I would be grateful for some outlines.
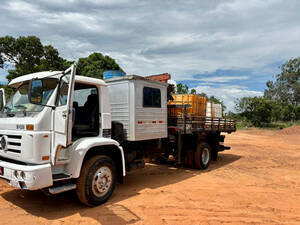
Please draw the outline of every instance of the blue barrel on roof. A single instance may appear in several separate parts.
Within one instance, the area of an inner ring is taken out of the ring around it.
[[[127,75],[123,72],[118,70],[107,70],[109,71],[104,71],[103,74],[103,79],[108,79],[116,77],[121,77]]]

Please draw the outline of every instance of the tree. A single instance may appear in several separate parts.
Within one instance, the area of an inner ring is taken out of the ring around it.
[[[296,106],[300,104],[300,57],[296,58],[293,58],[288,61],[281,66],[281,73],[277,75],[276,74],[276,78],[275,82],[271,81],[266,82],[267,88],[264,93],[264,96],[266,99],[278,101],[284,103],[288,103],[293,105]]]
[[[196,89],[192,88],[190,92],[190,94],[196,94]]]
[[[236,103],[236,109],[239,113],[241,117],[245,117],[249,121],[255,126],[261,126],[268,123],[279,121],[292,121],[297,119],[299,114],[298,115],[297,107],[295,108],[292,104],[277,102],[279,101],[265,99],[264,97],[246,97],[239,99]]]
[[[69,67],[73,62],[65,59],[60,56],[58,50],[50,45],[43,46],[39,38],[34,36],[20,37],[16,38],[9,36],[0,37],[0,68],[6,68],[11,65],[13,69],[8,70],[8,75],[5,77],[10,81],[15,78],[27,74],[42,71],[63,71]],[[102,78],[102,73],[106,70],[122,70],[115,60],[108,56],[104,56],[100,53],[94,53],[85,58],[80,58],[78,63],[77,74],[98,78]],[[12,94],[14,90],[4,85],[2,85],[6,92],[6,97],[9,98]]]
[[[300,120],[300,105],[298,105],[295,109],[295,118],[296,120]]]
[[[276,97],[276,92],[274,82],[269,80],[269,81],[266,82],[267,89],[264,90],[264,97],[267,99],[271,100],[275,100],[276,99],[275,95]]]
[[[281,66],[281,72],[276,75],[275,81],[267,81],[266,84],[267,87],[264,92],[264,97],[246,97],[236,100],[236,109],[240,116],[244,117],[254,125],[257,126],[261,126],[265,123],[268,123],[280,121],[291,121],[300,120],[300,57],[296,58],[292,58]]]
[[[179,94],[188,94],[189,89],[187,85],[183,85],[182,83],[178,83],[176,86],[176,93]]]
[[[76,69],[76,73],[85,76],[97,78],[103,78],[103,72],[107,70],[119,70],[123,71],[119,65],[115,62],[115,60],[108,56],[104,56],[100,53],[99,52],[95,52],[84,58],[81,58],[78,60],[78,64]]]
[[[221,100],[218,99],[214,96],[210,96],[208,99],[208,101],[219,104],[223,103],[221,101]]]
[[[207,98],[209,97],[203,92],[197,95]]]
[[[209,96],[211,97],[207,97],[208,101],[218,104],[221,104],[222,106],[222,110],[225,111],[226,110],[226,106],[224,105],[223,101],[222,101],[214,96]]]
[[[241,112],[240,114],[245,117],[255,126],[262,126],[263,124],[267,124],[271,122],[272,120],[272,102],[271,100],[267,100],[262,97],[247,97],[240,99],[237,103],[236,107],[239,112]]]
[[[14,69],[8,71],[9,74],[6,77],[9,81],[15,78],[25,74],[47,70],[64,70],[72,63],[60,57],[58,51],[53,47],[51,45],[43,46],[39,38],[34,36],[29,36],[25,37],[21,36],[17,38],[10,36],[6,36],[4,37],[0,37],[0,68],[5,68],[8,64],[13,65]]]
[[[251,97],[242,97],[244,98],[236,99],[235,104],[235,109],[238,113],[242,113],[246,112],[252,99]]]
[[[42,71],[47,71],[52,70],[63,71],[69,67],[73,62],[67,60],[61,57],[57,49],[50,45],[43,46],[39,38],[31,36],[15,38],[10,36],[3,37],[0,37],[0,68],[4,68],[8,65],[13,65],[14,69],[9,70],[7,77],[8,81],[25,74]],[[91,77],[102,78],[102,75],[105,70],[122,70],[115,60],[108,56],[104,56],[100,53],[94,53],[84,58],[80,58],[77,67],[77,74]]]
[[[59,53],[57,49],[50,45],[48,45],[43,47],[44,53],[44,55],[40,62],[40,64],[38,67],[38,71],[48,71],[50,70],[55,71],[55,70],[59,71],[63,71],[70,67],[72,63],[75,63],[73,61],[69,61],[59,56]]]
[[[3,88],[5,92],[6,101],[8,101],[13,94],[14,92],[14,90],[6,85],[4,85],[0,84],[0,88]]]

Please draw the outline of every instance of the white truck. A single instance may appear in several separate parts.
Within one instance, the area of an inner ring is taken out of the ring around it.
[[[75,75],[76,65],[74,64],[64,72],[58,71],[39,72],[22,76],[12,80],[9,84],[10,87],[16,88],[16,92],[6,104],[2,98],[2,109],[0,115],[0,177],[17,189],[32,190],[40,189],[51,194],[55,194],[75,189],[79,200],[86,205],[95,206],[104,203],[111,195],[117,182],[122,183],[127,171],[144,166],[144,158],[150,155],[153,150],[160,153],[161,158],[168,160],[171,154],[178,164],[186,163],[200,169],[207,168],[211,159],[215,159],[218,152],[227,148],[223,146],[224,137],[221,132],[235,132],[235,121],[230,120],[210,118],[209,128],[203,120],[189,121],[189,118],[177,119],[174,124],[174,118],[169,122],[167,100],[167,83],[149,80],[139,76],[127,76],[105,81],[98,79]],[[1,95],[4,96],[4,90],[0,90]]]

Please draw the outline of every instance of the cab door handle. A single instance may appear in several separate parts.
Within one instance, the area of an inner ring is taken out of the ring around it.
[[[63,111],[62,114],[63,119],[66,119],[67,117],[67,111]]]

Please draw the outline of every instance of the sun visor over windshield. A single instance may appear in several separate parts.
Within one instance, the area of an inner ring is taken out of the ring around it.
[[[60,71],[50,71],[46,72],[42,72],[34,73],[18,77],[12,80],[8,85],[10,87],[14,88],[18,88],[24,81],[28,81],[32,79],[42,79],[48,77],[59,78],[62,74],[62,72]]]

